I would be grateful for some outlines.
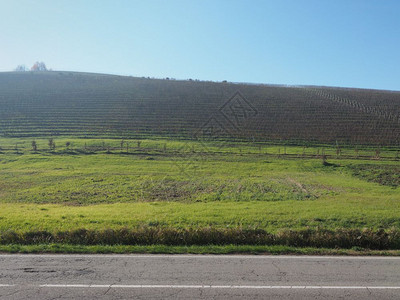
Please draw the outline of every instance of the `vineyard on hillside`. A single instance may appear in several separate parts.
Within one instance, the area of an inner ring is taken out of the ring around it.
[[[400,140],[400,92],[320,87],[295,87],[207,82],[190,80],[184,81],[152,79],[83,73],[63,72],[28,72],[24,73],[0,73],[0,136],[11,137],[59,136],[136,138],[137,137],[166,137],[187,139],[194,138],[198,132],[208,126],[213,132],[214,137],[225,139],[251,139],[255,141],[299,144],[306,143],[327,143],[385,145],[399,146]],[[239,91],[241,99],[229,102],[232,96]],[[210,126],[210,120],[215,123]]]

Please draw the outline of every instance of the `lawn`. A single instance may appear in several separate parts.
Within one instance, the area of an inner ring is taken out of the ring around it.
[[[80,139],[64,137],[55,140],[56,150],[50,150],[47,139],[36,138],[37,150],[32,149],[32,139],[0,138],[0,233],[15,232],[20,234],[42,231],[54,233],[85,229],[96,231],[145,228],[156,228],[176,230],[210,228],[222,231],[228,229],[262,230],[275,235],[283,230],[299,231],[304,230],[353,230],[366,228],[370,230],[400,230],[400,202],[398,149],[382,148],[377,152],[375,148],[342,148],[338,154],[336,146],[323,145],[311,147],[242,143],[204,143],[161,139],[143,140]],[[322,152],[327,156],[327,164],[323,165]]]

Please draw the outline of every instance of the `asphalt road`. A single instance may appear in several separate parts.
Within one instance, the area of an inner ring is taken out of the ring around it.
[[[400,299],[400,258],[391,257],[327,257],[305,256],[250,256],[184,255],[0,255],[0,299],[231,299],[336,299],[340,298],[361,299]]]

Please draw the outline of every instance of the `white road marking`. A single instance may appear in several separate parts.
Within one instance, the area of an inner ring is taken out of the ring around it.
[[[155,289],[360,289],[364,290],[373,289],[378,289],[382,290],[387,289],[395,290],[399,289],[400,291],[400,286],[264,286],[236,285],[106,285],[84,284],[46,284],[42,285],[39,285],[39,287],[46,288],[117,288],[140,289],[148,288]]]
[[[400,256],[330,256],[306,256],[298,255],[300,256],[270,255],[201,255],[179,254],[173,255],[151,254],[138,255],[130,254],[123,255],[119,254],[108,254],[110,255],[96,254],[83,255],[77,254],[0,254],[0,258],[13,258],[11,257],[22,258],[26,257],[29,258],[35,257],[42,258],[154,258],[189,258],[200,259],[204,258],[221,259],[294,259],[318,259],[353,260],[400,260]]]
[[[10,284],[0,284],[0,287],[12,287],[16,285]]]

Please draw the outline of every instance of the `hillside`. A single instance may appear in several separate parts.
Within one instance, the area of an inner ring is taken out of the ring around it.
[[[295,87],[206,82],[202,81],[176,81],[83,73],[63,72],[0,73],[0,136],[16,137],[72,135],[82,137],[148,137],[166,136],[181,138],[193,138],[204,126],[213,128],[213,134],[231,138],[249,138],[260,141],[335,143],[386,145],[398,145],[400,141],[400,92],[322,87]],[[238,90],[245,99],[238,98],[223,106]]]

